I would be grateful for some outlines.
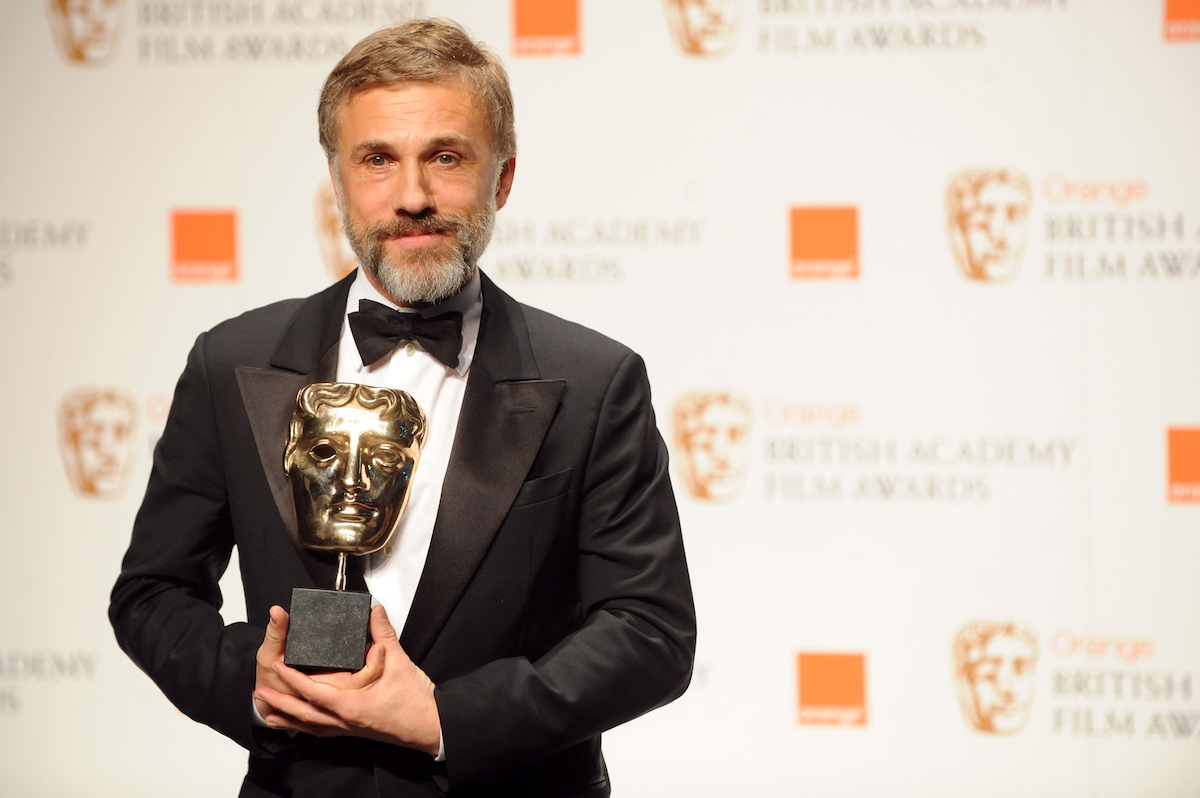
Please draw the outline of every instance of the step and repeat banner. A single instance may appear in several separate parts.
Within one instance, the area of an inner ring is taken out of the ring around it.
[[[417,15],[454,17],[501,54],[511,73],[517,104],[520,168],[482,267],[512,295],[626,342],[647,358],[684,522],[701,628],[694,684],[681,700],[605,736],[617,796],[1194,796],[1200,793],[1200,1],[1183,0],[32,0],[5,5],[0,33],[0,337],[4,504],[0,521],[0,796],[80,796],[234,795],[245,765],[241,749],[179,715],[113,643],[106,605],[183,359],[197,333],[248,308],[317,291],[352,268],[317,139],[314,110],[321,81],[342,53],[373,28]],[[235,560],[224,580],[227,619],[243,613]]]

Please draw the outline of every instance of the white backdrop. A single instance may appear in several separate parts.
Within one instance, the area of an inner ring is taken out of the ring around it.
[[[422,13],[457,18],[505,58],[516,94],[520,155],[516,183],[483,266],[512,295],[626,341],[648,360],[661,429],[671,443],[701,628],[696,679],[680,701],[605,736],[616,795],[1193,796],[1200,794],[1200,579],[1200,3],[1189,0],[718,0],[707,37],[657,0],[94,0],[111,33],[71,53],[56,2],[7,3],[0,15],[0,344],[6,509],[0,529],[0,796],[157,796],[168,778],[176,796],[234,795],[245,763],[240,748],[178,714],[115,645],[104,613],[175,381],[195,334],[242,310],[327,286],[338,249],[316,211],[327,174],[314,129],[317,92],[332,63],[358,38],[387,21]],[[974,623],[1017,652],[960,684],[954,657],[955,636]],[[987,172],[964,215],[979,274],[956,261],[947,197],[957,178]],[[961,705],[955,685],[1008,711],[990,729]],[[675,408],[709,408],[703,435],[677,436]],[[241,613],[237,579],[226,579],[227,618]]]

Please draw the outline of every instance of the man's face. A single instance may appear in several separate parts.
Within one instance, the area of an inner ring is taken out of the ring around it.
[[[1018,269],[1027,234],[1028,198],[1020,187],[994,179],[983,186],[975,197],[965,197],[958,223],[970,269],[969,276],[985,280],[1001,280],[1013,276]]]
[[[352,95],[338,115],[337,152],[329,167],[339,194],[346,234],[373,284],[399,305],[420,306],[454,295],[473,276],[480,255],[488,243],[496,210],[505,204],[511,185],[516,159],[497,165],[492,149],[487,119],[472,95],[456,80],[369,88]]]
[[[286,464],[296,507],[301,542],[308,548],[361,554],[370,553],[384,547],[404,507],[419,448],[414,446],[403,419],[385,420],[369,409],[352,406],[322,409],[314,418],[306,420]]]
[[[689,487],[694,495],[701,498],[724,500],[732,499],[739,489],[745,458],[745,441],[748,429],[748,420],[743,410],[736,405],[714,402],[686,421],[687,427],[682,439],[686,463],[689,473]]]
[[[1036,656],[1028,643],[1014,636],[998,634],[988,640],[978,660],[970,665],[968,674],[975,711],[982,730],[1005,734],[1020,731],[1025,724],[1033,700]]]
[[[69,60],[83,63],[94,64],[106,61],[113,54],[119,22],[120,0],[52,0],[49,8],[60,48]]]
[[[734,0],[665,0],[671,29],[680,48],[690,55],[714,55],[724,51],[731,44],[736,25],[737,7]]]

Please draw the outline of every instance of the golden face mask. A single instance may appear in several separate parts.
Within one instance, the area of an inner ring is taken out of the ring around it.
[[[299,391],[283,465],[291,485],[301,543],[309,549],[361,555],[381,550],[389,541],[404,510],[426,432],[426,418],[414,399],[406,392],[349,383],[315,383]]]

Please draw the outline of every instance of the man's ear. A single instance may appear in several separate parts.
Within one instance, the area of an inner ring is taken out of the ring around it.
[[[504,206],[508,198],[512,185],[516,167],[516,157],[514,156],[503,163],[500,168],[500,173],[497,180],[497,186],[495,198],[496,202],[496,208],[499,209]]]

